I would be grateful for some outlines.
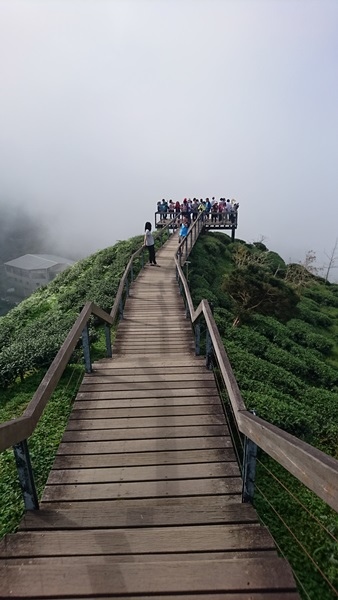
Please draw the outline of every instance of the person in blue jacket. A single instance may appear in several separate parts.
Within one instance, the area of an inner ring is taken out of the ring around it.
[[[184,217],[182,223],[180,227],[179,234],[179,243],[187,236],[189,228],[189,223],[186,217]]]

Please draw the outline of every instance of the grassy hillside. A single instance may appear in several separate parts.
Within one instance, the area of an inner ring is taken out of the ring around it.
[[[214,305],[214,315],[247,407],[254,410],[261,417],[299,437],[338,458],[337,440],[338,436],[338,349],[337,342],[338,320],[338,284],[324,284],[323,280],[305,273],[302,285],[294,282],[290,270],[276,253],[269,251],[263,244],[251,245],[241,241],[231,242],[229,237],[221,233],[210,233],[201,237],[190,258],[189,279],[195,306],[204,296]]]
[[[208,233],[200,238],[190,257],[189,280],[195,307],[203,297],[212,302],[215,318],[247,408],[263,418],[337,458],[338,454],[338,285],[326,284],[299,265],[286,265],[279,255],[270,251],[262,244],[251,245],[239,240],[232,244],[228,236],[221,233]],[[295,572],[302,597],[323,600],[335,598],[336,594],[314,567],[312,560],[316,562],[331,584],[338,589],[338,515],[269,457],[259,451],[256,476],[255,505],[263,522],[268,526],[280,550],[289,560]]]

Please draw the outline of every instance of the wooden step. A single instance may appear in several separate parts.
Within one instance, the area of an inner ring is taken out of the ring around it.
[[[125,527],[152,527],[182,525],[228,524],[228,525],[252,523],[258,523],[257,513],[250,504],[234,503],[226,503],[221,496],[208,496],[206,497],[182,497],[178,499],[167,498],[155,499],[132,499],[83,502],[75,505],[69,503],[62,509],[55,510],[43,508],[39,511],[28,511],[20,524],[20,530],[65,529],[95,529]]]
[[[226,593],[239,594],[248,600],[250,593],[283,591],[282,599],[285,592],[296,592],[295,585],[291,570],[285,561],[278,557],[270,557],[265,559],[257,558],[205,561],[180,561],[148,563],[146,569],[143,563],[128,562],[89,564],[73,564],[68,566],[55,560],[42,566],[29,564],[0,566],[0,596],[20,598],[78,598],[89,594],[115,597],[119,595],[125,597],[145,595],[166,594],[189,594],[193,596],[208,593],[217,594]]]

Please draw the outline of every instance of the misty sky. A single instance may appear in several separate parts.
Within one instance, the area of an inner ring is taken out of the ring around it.
[[[253,242],[264,236],[268,247],[279,252],[285,260],[302,260],[307,250],[314,249],[322,263],[338,236],[338,0],[0,0],[0,199],[11,204],[21,204],[47,215],[52,227],[48,238],[85,255],[142,232],[145,221],[152,220],[156,202],[162,198],[207,197],[230,197],[240,202],[238,237]]]

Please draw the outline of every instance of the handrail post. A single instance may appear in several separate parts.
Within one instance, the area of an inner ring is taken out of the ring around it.
[[[129,297],[129,287],[128,274],[125,281],[126,297],[126,298]]]
[[[132,283],[134,279],[133,264],[131,264],[131,268],[130,272],[131,282]]]
[[[195,354],[198,355],[200,354],[200,323],[198,322],[195,327]]]
[[[123,318],[123,305],[122,296],[119,303],[119,310],[120,320],[124,319]]]
[[[245,435],[244,442],[243,465],[243,476],[242,499],[242,503],[248,502],[252,503],[253,501],[255,485],[256,461],[257,455],[257,445]]]
[[[210,334],[207,328],[206,335],[206,367],[208,370],[212,370],[212,343]]]
[[[39,510],[39,504],[31,463],[27,441],[26,439],[14,445],[13,448],[17,469],[25,507],[26,510]]]
[[[111,337],[111,330],[110,326],[106,323],[104,325],[105,334],[106,346],[106,356],[109,358],[113,357],[112,356]]]
[[[86,325],[82,331],[82,342],[84,358],[85,365],[85,369],[86,373],[91,373],[92,371],[92,367],[90,353],[90,346],[89,333],[88,326],[86,323]]]

